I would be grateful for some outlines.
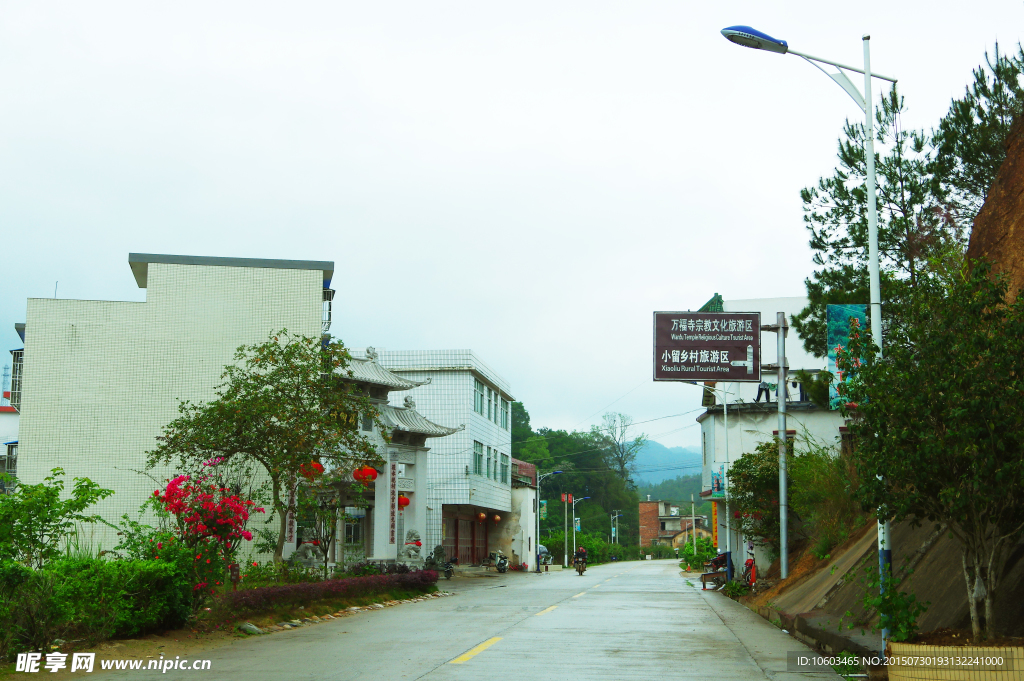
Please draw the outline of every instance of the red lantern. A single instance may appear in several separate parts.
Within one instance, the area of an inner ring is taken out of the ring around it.
[[[498,524],[500,521],[502,516],[495,514],[492,519],[495,524]]]
[[[483,512],[477,513],[477,517],[478,521],[482,523],[486,521],[486,514]]]
[[[373,467],[369,466],[365,466],[361,469],[362,471],[364,480],[375,481],[378,476],[378,472]]]
[[[300,465],[299,470],[302,475],[311,481],[316,477],[324,473],[324,467],[319,463],[315,461],[311,461],[310,463]]]
[[[353,471],[352,475],[355,481],[362,481],[364,478],[364,471],[362,468],[358,468]]]
[[[400,508],[404,508],[410,505],[411,502],[409,498],[403,495],[399,495],[398,500],[398,505]]]

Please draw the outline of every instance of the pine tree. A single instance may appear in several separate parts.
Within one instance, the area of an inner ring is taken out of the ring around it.
[[[932,135],[936,152],[932,170],[943,185],[951,214],[961,228],[969,229],[986,198],[989,190],[1006,155],[1006,142],[1013,120],[1024,108],[1024,93],[1020,81],[1024,66],[1024,50],[1019,45],[1017,55],[1001,54],[997,43],[992,57],[986,51],[984,64],[973,70],[973,83],[967,87],[964,97],[954,100],[948,112]]]
[[[876,162],[879,254],[883,314],[887,324],[900,323],[900,307],[928,268],[928,263],[951,247],[962,252],[965,236],[945,210],[943,186],[935,177],[932,144],[925,132],[905,130],[900,121],[906,104],[894,85],[875,112]],[[819,268],[805,281],[810,305],[791,320],[808,351],[818,356],[826,355],[827,304],[869,302],[865,125],[847,121],[838,147],[839,166],[831,177],[821,178],[816,186],[801,191],[814,262]]]

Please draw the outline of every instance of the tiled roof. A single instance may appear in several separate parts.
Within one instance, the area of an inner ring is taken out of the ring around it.
[[[465,426],[450,428],[435,423],[427,419],[412,408],[397,407],[392,405],[383,405],[379,407],[381,420],[391,429],[395,429],[417,433],[424,434],[428,437],[444,437],[464,429]]]
[[[382,367],[375,361],[371,359],[352,358],[348,368],[338,372],[354,380],[378,385],[382,385],[394,390],[408,390],[425,384],[430,381],[415,381],[404,378]]]
[[[697,312],[724,312],[724,301],[721,295],[715,292],[714,296],[701,307]]]

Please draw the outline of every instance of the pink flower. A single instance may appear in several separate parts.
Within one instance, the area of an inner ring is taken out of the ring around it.
[[[163,547],[163,543],[162,542],[158,542],[157,544],[157,548],[160,549],[164,548]]]

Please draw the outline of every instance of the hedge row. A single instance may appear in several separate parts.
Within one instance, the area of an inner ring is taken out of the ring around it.
[[[438,581],[438,573],[431,570],[421,570],[402,574],[372,575],[293,584],[286,584],[248,589],[227,593],[220,599],[219,606],[233,613],[266,611],[278,607],[307,605],[321,600],[336,599],[352,599],[399,591],[426,591]]]
[[[131,636],[149,629],[176,626],[184,623],[189,613],[189,576],[172,563],[157,561],[108,561],[97,559],[65,559],[51,562],[45,569],[34,570],[13,561],[0,561],[0,660],[25,650],[48,650],[54,640],[75,638],[95,641],[114,636]]]

